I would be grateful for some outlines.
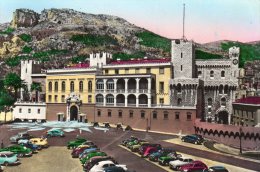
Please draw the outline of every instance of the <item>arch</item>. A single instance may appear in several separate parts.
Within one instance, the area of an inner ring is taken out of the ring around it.
[[[54,86],[54,90],[57,91],[58,91],[58,83],[59,82],[55,81]]]
[[[180,93],[181,93],[182,90],[181,85],[179,82],[177,85],[177,92]]]
[[[208,98],[208,106],[212,106],[212,98]]]
[[[211,128],[209,131],[209,135],[211,135],[212,134],[213,136],[213,130]]]
[[[75,106],[71,106],[70,109],[70,121],[77,121],[78,119],[78,108]]]
[[[88,89],[91,93],[92,89],[92,81],[88,81]]]
[[[217,123],[222,124],[228,124],[228,117],[229,115],[227,111],[225,110],[218,112],[217,117],[218,115],[217,122]]]
[[[238,137],[238,139],[240,135],[239,132],[236,132],[234,136],[234,138]]]
[[[245,135],[245,139],[247,139],[247,138],[251,139],[251,137],[250,133],[247,132]]]
[[[148,104],[148,96],[145,94],[141,94],[141,96],[140,94],[138,98],[139,100],[139,104],[146,105]]]
[[[129,79],[127,85],[128,83],[128,89],[130,89],[135,90],[136,88],[136,80],[133,78],[131,78]]]
[[[206,128],[204,131],[204,135],[207,134],[209,134],[208,130]]]
[[[225,85],[224,88],[224,94],[228,94],[228,89],[229,89],[228,85]]]
[[[258,133],[257,132],[254,138],[255,140],[258,139],[260,140],[260,134]]]
[[[229,132],[227,131],[224,132],[224,137],[229,137]]]
[[[231,137],[235,138],[235,136],[234,132],[230,132],[229,137]]]
[[[212,69],[210,72],[210,77],[213,78],[214,78],[214,71]]]
[[[62,85],[60,86],[63,88],[61,88],[63,92],[65,92],[66,86],[65,81],[62,81]]]
[[[116,85],[117,83],[117,89],[118,89],[121,90],[119,89],[124,90],[125,88],[125,80],[123,78],[119,78],[121,79],[118,79]]]
[[[99,90],[103,90],[104,88],[104,83],[103,79],[98,79],[96,82],[96,89]]]
[[[114,80],[112,79],[108,79],[106,83],[106,88],[109,90],[114,90]]]
[[[79,81],[79,91],[82,92],[83,90],[83,85],[84,87],[83,82],[84,81]]]
[[[134,105],[135,107],[136,103],[136,96],[132,94],[128,95],[127,99],[127,103],[130,105]]]
[[[215,129],[213,133],[214,137],[216,135],[218,135],[218,131],[216,130]]]
[[[73,92],[74,92],[74,81],[71,81],[70,84],[70,91]]]
[[[226,106],[226,99],[227,98],[223,97],[221,99],[221,106]]]
[[[221,130],[218,134],[219,138],[221,135],[224,136],[224,132]]]
[[[96,103],[101,104],[103,104],[104,100],[104,96],[102,94],[98,94],[97,96],[96,94]]]
[[[120,103],[124,104],[125,102],[125,96],[122,94],[118,94],[116,97],[116,103],[122,104]]]
[[[221,77],[224,78],[225,76],[225,71],[222,70],[221,73]]]
[[[177,100],[177,106],[181,106],[182,102],[182,100],[183,99],[179,98]]]
[[[220,85],[219,88],[219,94],[223,94],[223,89],[224,89],[223,85]]]
[[[148,80],[145,78],[141,78],[139,81],[139,89],[148,89]]]
[[[52,82],[49,82],[48,87],[49,91],[52,91]]]
[[[108,94],[106,97],[106,103],[109,104],[114,104],[114,96],[112,94]]]

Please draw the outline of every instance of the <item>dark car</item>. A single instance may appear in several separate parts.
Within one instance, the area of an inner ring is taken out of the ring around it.
[[[40,151],[41,147],[37,145],[30,143],[32,142],[29,142],[20,144],[21,145],[31,149],[33,153],[36,153],[39,149]]]
[[[184,142],[186,142],[196,144],[202,144],[203,140],[199,137],[195,135],[188,135],[184,136],[180,139]]]
[[[175,150],[171,149],[162,149],[149,155],[149,160],[157,162],[155,161],[158,161],[159,158],[163,156],[166,156],[170,153],[176,153]]]
[[[112,158],[113,157],[107,156],[105,157],[96,157],[92,158],[83,165],[84,172],[85,171],[89,171],[93,166],[99,162],[103,161],[110,160],[116,164],[118,163]]]
[[[126,172],[122,167],[112,166],[106,168],[105,167],[104,172]]]
[[[228,172],[228,171],[225,167],[221,166],[212,166],[211,168],[210,166],[208,170],[205,170],[205,172]]]

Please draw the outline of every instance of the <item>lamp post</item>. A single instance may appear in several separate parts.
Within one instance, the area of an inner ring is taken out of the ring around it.
[[[240,154],[242,154],[242,132],[243,120],[240,121],[239,133],[240,147]]]

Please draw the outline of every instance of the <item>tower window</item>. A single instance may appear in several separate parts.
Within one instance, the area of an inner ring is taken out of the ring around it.
[[[182,104],[182,99],[180,98],[178,98],[177,103],[178,107],[179,106]]]
[[[70,91],[73,92],[74,92],[74,81],[71,81],[70,86]]]
[[[159,68],[159,74],[164,74],[164,68]]]
[[[210,71],[210,77],[213,78],[214,78],[214,71]]]
[[[183,69],[183,65],[181,65],[181,72]]]
[[[183,58],[183,53],[181,51],[181,58]]]
[[[221,76],[222,78],[225,77],[225,71],[221,71]]]

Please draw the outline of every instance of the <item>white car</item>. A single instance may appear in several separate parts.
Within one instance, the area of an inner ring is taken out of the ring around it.
[[[127,169],[126,165],[115,164],[115,163],[109,160],[105,160],[107,161],[101,161],[96,164],[91,168],[89,172],[103,172],[105,168],[109,167],[114,166],[122,167],[126,172],[127,170]]]
[[[27,139],[20,139],[18,142],[18,144],[26,144],[30,141]]]
[[[179,158],[177,159],[179,160],[171,161],[169,163],[170,168],[174,170],[178,170],[179,167],[183,165],[191,163],[193,160],[193,159],[186,157],[183,157]]]

